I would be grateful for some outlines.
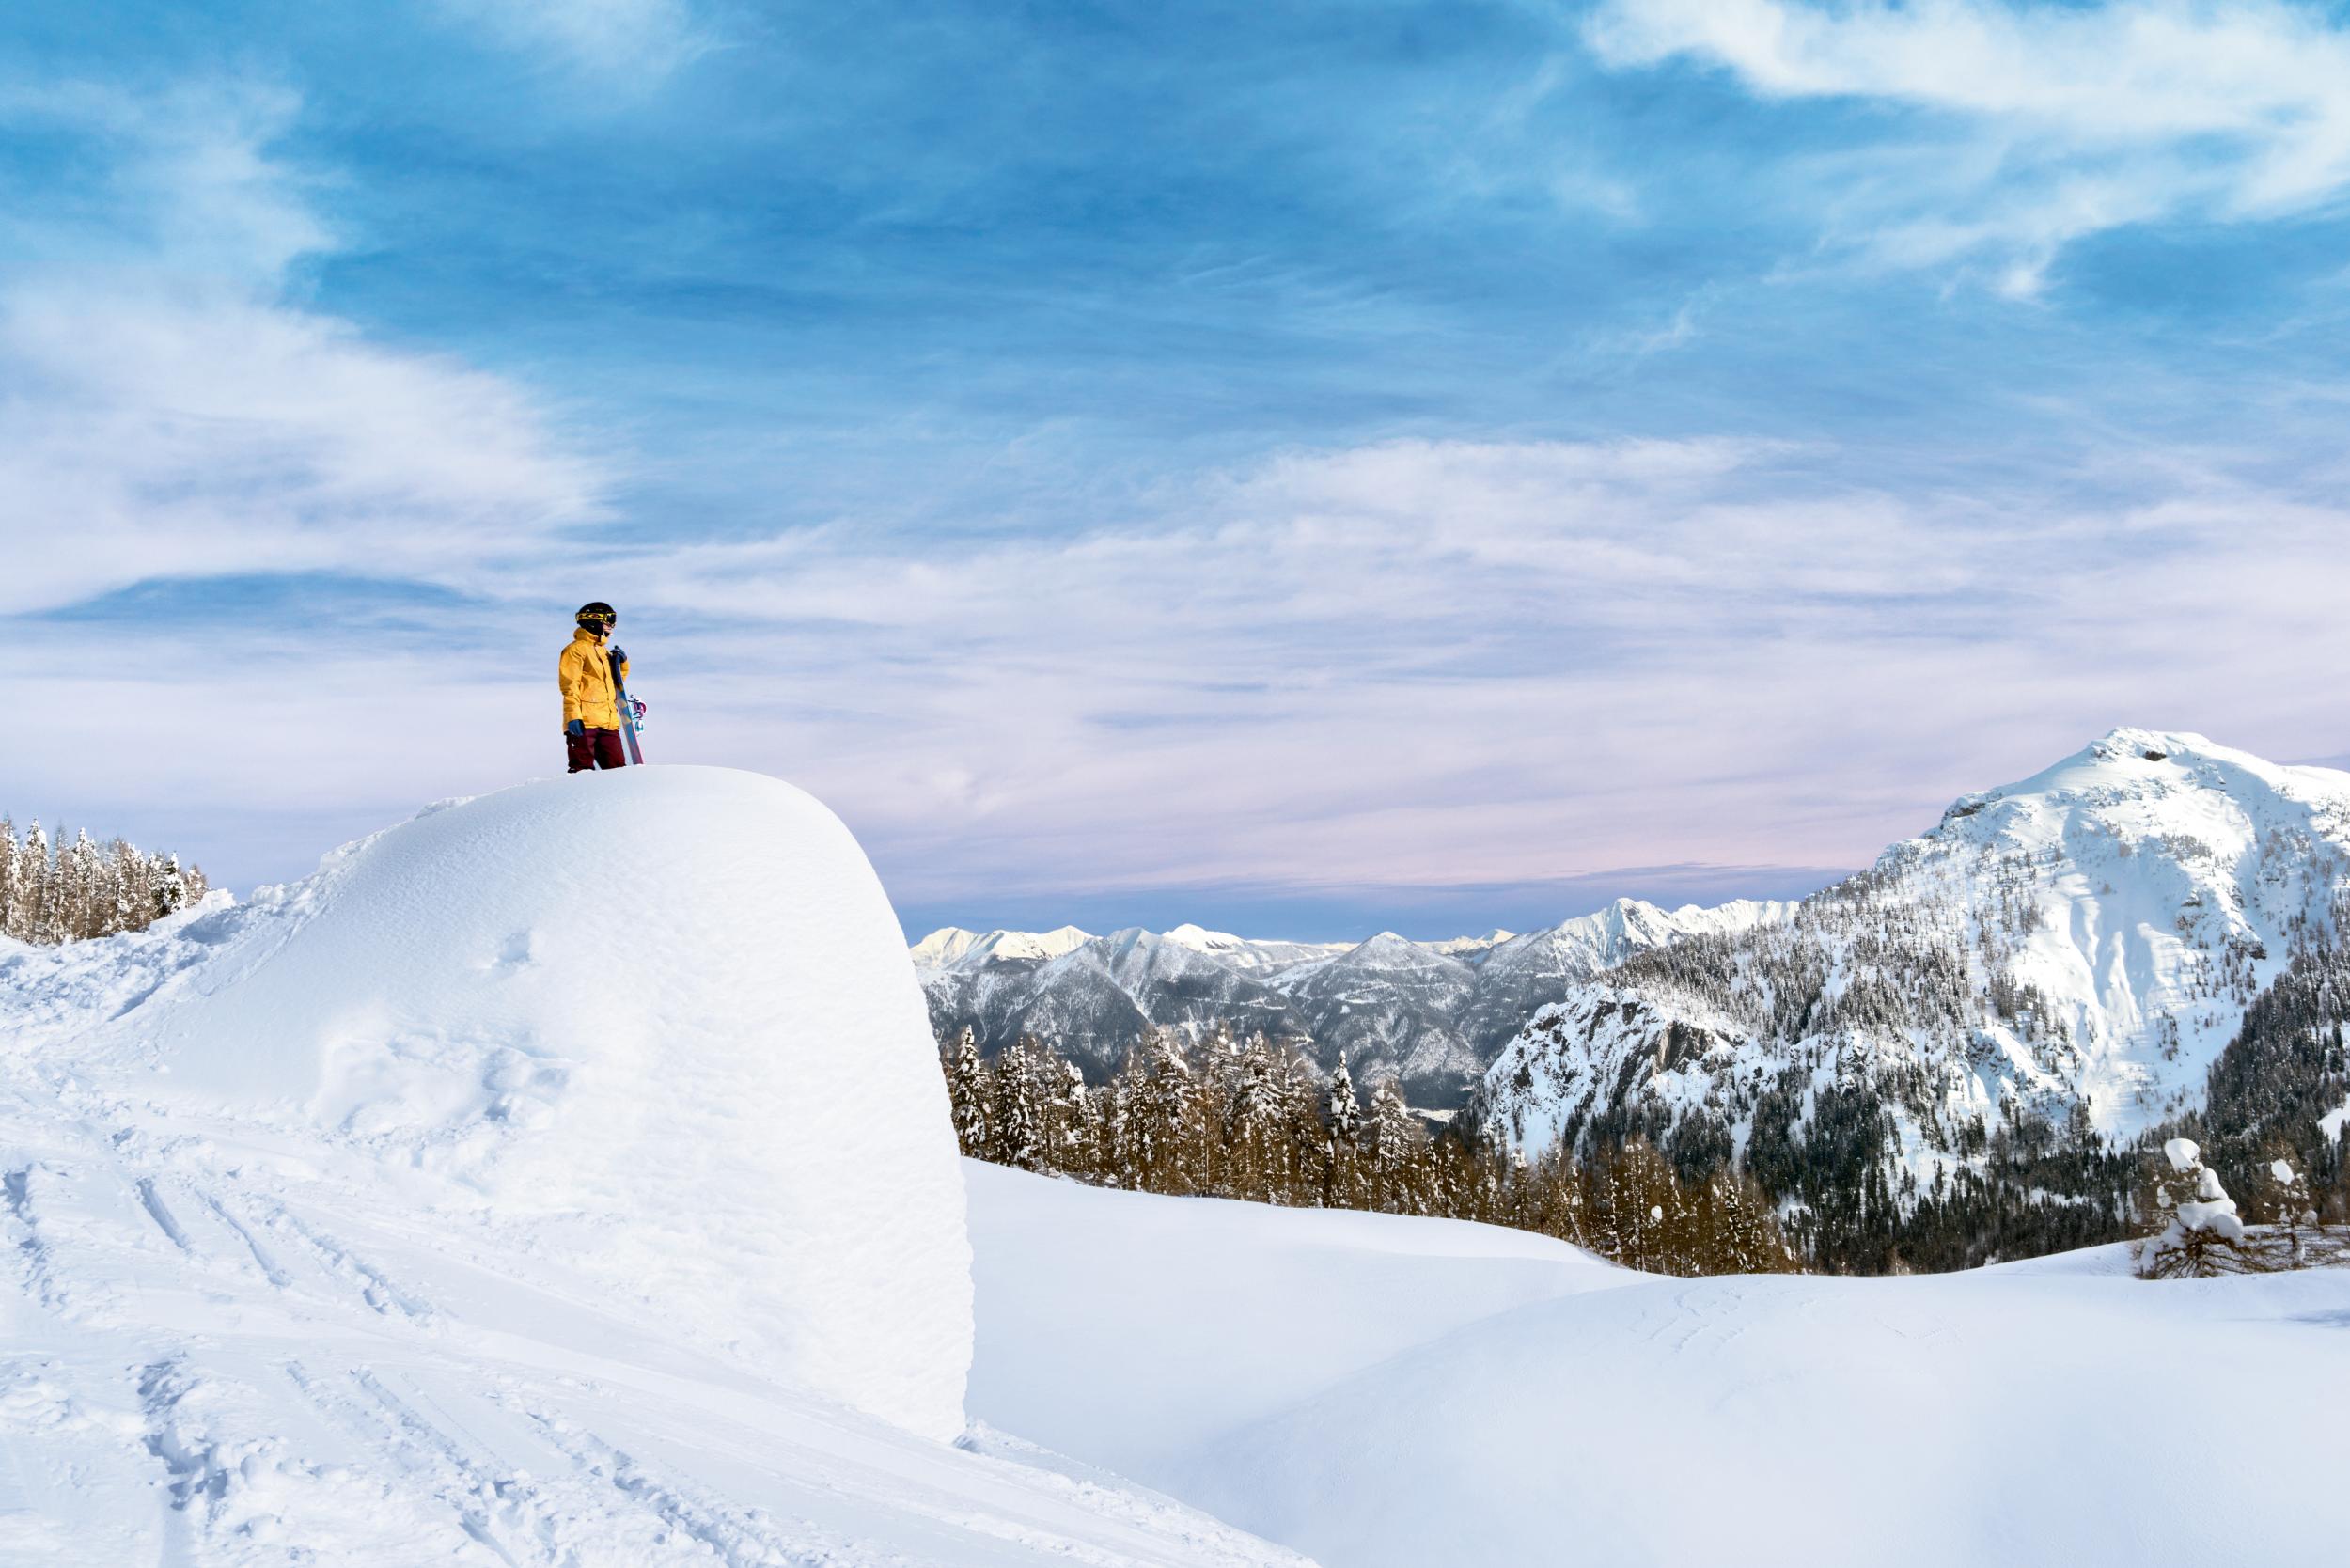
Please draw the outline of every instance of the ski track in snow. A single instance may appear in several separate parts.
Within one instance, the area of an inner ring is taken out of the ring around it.
[[[37,1095],[0,1099],[0,1208],[8,1270],[0,1290],[0,1564],[7,1568],[323,1562],[407,1566],[427,1561],[526,1568],[692,1562],[755,1568],[913,1563],[1284,1564],[1300,1560],[1106,1476],[1076,1486],[1050,1466],[932,1444],[819,1401],[615,1328],[604,1355],[512,1331],[543,1309],[557,1330],[599,1311],[569,1283],[509,1275],[493,1328],[446,1305],[432,1283],[447,1260],[352,1238],[397,1231],[405,1217],[356,1184],[271,1179],[216,1126],[193,1138],[124,1138],[34,1110]],[[467,1293],[484,1288],[468,1259],[458,1274]]]

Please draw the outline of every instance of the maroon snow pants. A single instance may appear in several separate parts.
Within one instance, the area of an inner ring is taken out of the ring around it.
[[[625,757],[620,732],[616,729],[588,728],[581,734],[565,733],[569,773],[575,773],[598,768],[612,769],[624,766]]]

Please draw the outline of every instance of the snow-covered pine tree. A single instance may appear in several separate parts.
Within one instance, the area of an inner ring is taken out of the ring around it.
[[[1117,1073],[1105,1090],[1098,1164],[1101,1181],[1127,1190],[1139,1190],[1142,1183],[1139,1156],[1141,1128],[1137,1118],[1147,1080],[1147,1058],[1139,1041],[1130,1045]]]
[[[1154,1027],[1147,1041],[1145,1077],[1136,1118],[1138,1150],[1136,1163],[1144,1187],[1154,1192],[1181,1195],[1198,1192],[1205,1165],[1206,1125],[1200,1116],[1201,1087],[1198,1078],[1214,1078],[1214,1074],[1195,1074],[1180,1036],[1169,1027]]]
[[[1592,1247],[1585,1223],[1587,1209],[1583,1172],[1575,1166],[1569,1146],[1560,1141],[1520,1170],[1519,1187],[1521,1211],[1519,1222],[1526,1227],[1578,1246]]]
[[[1749,1174],[1727,1168],[1708,1178],[1699,1196],[1708,1208],[1706,1251],[1698,1261],[1700,1273],[1785,1273],[1796,1269],[1796,1256],[1778,1222],[1767,1196]]]
[[[159,918],[175,913],[201,895],[200,885],[192,888],[190,879],[180,866],[176,853],[160,856],[149,877],[155,888],[154,916]]]
[[[17,854],[20,885],[25,891],[24,940],[53,945],[66,940],[55,896],[55,880],[48,839],[37,819],[30,825]]]
[[[1100,1131],[1097,1101],[1085,1085],[1082,1070],[1057,1052],[1048,1048],[1041,1083],[1047,1127],[1049,1156],[1056,1170],[1082,1174],[1092,1174],[1099,1158]]]
[[[945,1074],[948,1088],[954,1128],[961,1152],[968,1157],[985,1157],[989,1152],[988,1118],[993,1093],[990,1069],[981,1058],[973,1029],[965,1025],[945,1055]]]
[[[1358,1136],[1363,1122],[1363,1114],[1346,1059],[1342,1053],[1336,1064],[1328,1088],[1325,1113],[1328,1132],[1332,1139],[1351,1142]]]
[[[1322,1112],[1323,1086],[1311,1062],[1295,1051],[1284,1045],[1277,1052],[1278,1074],[1283,1104],[1282,1160],[1284,1165],[1285,1202],[1309,1207],[1321,1201],[1328,1134]]]
[[[58,855],[56,880],[61,894],[56,902],[62,905],[60,922],[66,940],[81,940],[102,934],[104,928],[104,911],[111,908],[112,897],[103,890],[104,870],[98,848],[86,831],[78,831]]]
[[[108,847],[105,855],[110,903],[105,915],[103,933],[108,934],[139,929],[146,923],[146,912],[151,905],[151,890],[148,882],[148,862],[134,848],[118,836]]]
[[[17,841],[13,821],[6,815],[0,813],[0,936],[24,939],[19,922],[22,899],[18,880]]]
[[[1380,1082],[1374,1090],[1363,1137],[1371,1205],[1386,1213],[1428,1213],[1425,1175],[1429,1137],[1391,1080]]]
[[[1277,1201],[1287,1196],[1288,1094],[1269,1041],[1258,1032],[1238,1047],[1233,1067],[1233,1084],[1225,1124],[1223,1143],[1225,1191],[1230,1196],[1254,1201]]]
[[[2156,1177],[2156,1201],[2170,1219],[2161,1232],[2142,1246],[2138,1272],[2149,1278],[2201,1278],[2240,1268],[2246,1230],[2217,1174],[2202,1163],[2200,1147],[2194,1140],[2176,1137],[2164,1143]]]
[[[1627,1266],[1681,1274],[1697,1272],[1689,1260],[1703,1249],[1693,1212],[1668,1162],[1645,1137],[1635,1136],[1609,1157],[1605,1171],[1606,1206],[1611,1216],[1619,1248],[1613,1256]]]
[[[1360,1140],[1364,1118],[1347,1063],[1342,1053],[1335,1067],[1324,1101],[1324,1137],[1322,1156],[1322,1204],[1326,1207],[1361,1207],[1363,1202]]]
[[[989,1159],[995,1163],[1036,1172],[1047,1172],[1052,1168],[1041,1075],[1045,1065],[1036,1041],[1025,1034],[998,1055],[991,1072],[994,1092],[988,1119]]]

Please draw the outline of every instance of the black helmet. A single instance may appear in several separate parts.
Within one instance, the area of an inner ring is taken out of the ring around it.
[[[609,604],[599,601],[589,603],[580,607],[575,616],[575,623],[585,626],[590,626],[603,632],[609,632],[617,623],[617,613]]]

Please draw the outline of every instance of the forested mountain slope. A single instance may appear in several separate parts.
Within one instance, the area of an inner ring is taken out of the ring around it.
[[[1828,1260],[1868,1264],[1905,1244],[1948,1263],[1947,1244],[1982,1248],[2041,1226],[2051,1239],[2092,1239],[2111,1230],[2134,1167],[2120,1152],[2150,1129],[2201,1112],[2216,1069],[2252,1005],[2294,965],[2322,965],[2335,941],[2350,844],[2350,775],[2275,765],[2191,735],[2121,729],[2030,779],[1956,801],[1934,831],[1888,849],[1870,870],[1809,898],[1789,919],[1647,949],[1540,1012],[1487,1072],[1471,1111],[1480,1127],[1523,1149],[1543,1150],[1563,1139],[1586,1152],[1645,1135],[1689,1172],[1738,1161],[1807,1214]],[[2039,1212],[2003,1229],[1976,1208],[2010,1205],[2028,1188]],[[2302,1101],[2316,1105],[2327,1081],[2322,1067],[2303,1071]],[[2295,1019],[2326,1011],[2322,980]],[[2325,1043],[2304,1039],[2298,1055],[2324,1058]]]

